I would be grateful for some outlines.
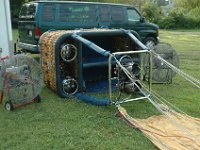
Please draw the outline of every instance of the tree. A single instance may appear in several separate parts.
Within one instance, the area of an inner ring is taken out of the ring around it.
[[[188,11],[189,10],[193,9],[198,8],[200,9],[200,0],[174,0],[175,6],[178,7],[179,7],[183,8]]]
[[[127,0],[123,1],[123,2],[131,5],[136,7],[137,8],[141,11],[141,9],[145,2],[145,0]]]
[[[18,16],[20,10],[20,6],[26,1],[24,0],[10,0],[10,4],[11,14],[12,18]]]
[[[176,8],[174,9],[177,9],[182,10],[183,14],[187,17],[188,17],[195,19],[199,19],[200,21],[200,14],[199,16],[200,10],[200,0],[174,0],[175,6]]]
[[[161,16],[161,9],[154,3],[150,2],[146,2],[142,7],[142,13],[145,18],[151,22],[157,23],[157,22]]]
[[[157,0],[157,5],[160,6],[164,6],[168,4],[168,1],[164,0]]]

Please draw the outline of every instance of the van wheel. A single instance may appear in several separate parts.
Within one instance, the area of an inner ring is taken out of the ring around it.
[[[153,37],[147,37],[145,40],[144,44],[150,49],[152,49],[157,43],[156,39]]]

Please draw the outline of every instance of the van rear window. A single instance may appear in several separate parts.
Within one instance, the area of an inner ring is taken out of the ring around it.
[[[27,18],[32,19],[36,18],[35,17],[36,6],[34,4],[30,4],[32,5],[29,5],[27,13]]]
[[[96,20],[96,8],[95,6],[81,5],[74,5],[64,4],[60,6],[60,21],[65,22],[95,22]]]
[[[23,5],[20,12],[19,18],[25,18],[27,14],[27,6],[25,5]]]
[[[111,9],[111,14],[113,23],[114,22],[123,22],[125,20],[125,16],[124,9],[123,7],[112,6]]]
[[[56,8],[54,4],[45,4],[43,5],[42,14],[42,20],[45,21],[50,21],[48,22],[53,21],[55,20],[55,16],[56,12],[55,14]]]
[[[21,19],[30,20],[34,20],[35,18],[36,5],[34,4],[26,4],[22,6],[19,17]]]

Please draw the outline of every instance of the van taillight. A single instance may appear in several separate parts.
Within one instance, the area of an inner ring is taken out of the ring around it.
[[[41,29],[37,27],[35,29],[35,38],[39,38],[41,35]]]

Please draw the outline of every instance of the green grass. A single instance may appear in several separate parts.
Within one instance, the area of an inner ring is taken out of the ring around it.
[[[40,104],[34,104],[19,108],[12,112],[6,111],[1,105],[0,114],[0,149],[18,149],[22,150],[33,149],[84,149],[89,150],[100,149],[117,150],[121,149],[142,150],[158,150],[148,139],[144,137],[142,133],[127,126],[120,118],[115,116],[115,106],[101,107],[89,105],[74,99],[61,99],[53,92],[45,87],[44,87],[41,93],[42,101]],[[177,50],[180,56],[180,68],[196,77],[196,78],[200,79],[200,47],[199,43],[200,35],[200,31],[191,32],[172,31],[165,31],[161,30],[160,35],[161,41],[171,43]],[[182,80],[178,76],[173,80],[173,84],[161,85],[154,85],[154,89],[159,93],[184,111],[193,116],[200,117],[199,106],[199,91]],[[146,101],[139,101],[131,103],[125,105],[132,117],[145,118],[159,113]],[[17,33],[16,30],[14,30],[14,36],[16,40]]]
[[[188,31],[190,32],[183,31],[185,32],[177,31],[161,31],[160,35],[161,39],[161,42],[167,42],[171,44],[177,51],[179,55],[180,63],[180,68],[184,71],[190,74],[191,74],[197,78],[200,78],[200,64],[199,66],[200,60],[200,47],[199,43],[200,35],[200,31],[198,32],[194,32]]]

